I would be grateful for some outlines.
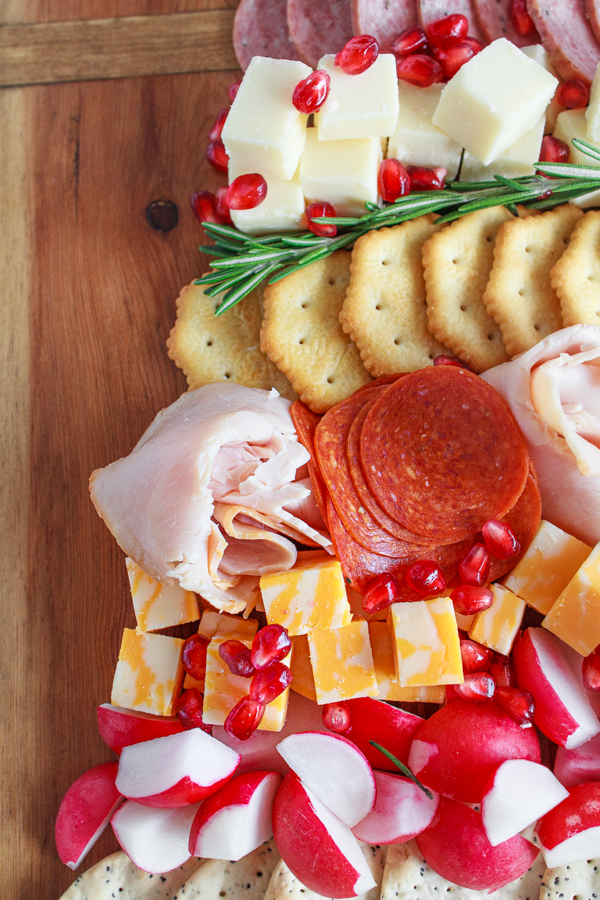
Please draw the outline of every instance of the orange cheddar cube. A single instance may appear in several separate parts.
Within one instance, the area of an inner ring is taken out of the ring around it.
[[[243,635],[252,638],[256,633],[258,629],[258,621],[255,619],[245,619],[240,616],[235,616],[224,613],[220,613],[213,610],[204,610],[197,633],[209,640],[218,635]]]
[[[415,687],[462,683],[463,676],[458,629],[452,601],[449,597],[439,597],[434,599],[420,601],[395,603],[390,606],[388,612],[388,625],[395,665],[396,679],[401,687]]]
[[[503,585],[523,599],[529,605],[544,615],[548,614],[553,605],[590,553],[592,548],[549,522],[542,520],[535,538],[518,564],[502,581]]]
[[[150,632],[198,620],[200,616],[198,601],[195,594],[182,588],[178,585],[163,585],[149,576],[130,558],[125,559],[138,630],[142,632]]]
[[[306,635],[296,635],[291,638],[292,644],[292,656],[290,668],[291,668],[293,679],[290,685],[291,689],[316,703],[316,694],[314,678],[310,658],[308,639]]]
[[[525,609],[525,602],[515,594],[498,584],[490,584],[490,588],[495,596],[492,605],[487,609],[477,614],[469,631],[469,638],[502,655],[508,655],[511,651],[514,640],[522,621]]]
[[[351,622],[351,613],[340,563],[337,559],[330,557],[326,560],[314,561],[299,565],[285,572],[263,575],[260,580],[260,588],[268,622],[279,624],[286,628],[290,635],[305,634],[314,629],[335,629],[343,627]]]
[[[341,628],[324,630],[314,630],[307,633],[316,694],[318,705],[360,697],[376,697],[378,692],[367,622],[358,620]]]
[[[600,545],[598,543],[562,592],[542,623],[543,627],[547,629],[583,656],[588,656],[600,643]]]
[[[376,676],[379,692],[376,699],[400,702],[427,702],[441,704],[445,702],[446,693],[444,686],[401,687],[396,678],[393,652],[387,625],[385,622],[373,621],[369,623],[369,632]]]
[[[163,716],[172,716],[181,691],[184,674],[181,658],[181,651],[184,641],[180,639],[158,634],[147,633],[125,628],[111,694],[111,704],[118,706]]]

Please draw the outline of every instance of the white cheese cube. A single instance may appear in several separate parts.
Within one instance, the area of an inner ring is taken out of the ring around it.
[[[585,112],[587,123],[586,133],[588,142],[596,142],[600,141],[600,65],[598,65],[591,87],[588,107]]]
[[[522,52],[545,69],[552,75],[557,77],[557,73],[551,62],[548,54],[542,44],[536,44],[521,48]],[[545,115],[545,134],[553,133],[556,123],[556,119],[562,108],[555,95],[547,107]]]
[[[486,166],[496,159],[521,138],[531,126],[541,118],[558,85],[557,79],[503,37],[493,42],[464,65],[443,89],[439,103],[433,118],[434,123],[461,144],[474,156]]]
[[[267,194],[263,202],[256,207],[245,210],[230,210],[233,223],[241,231],[251,235],[301,230],[305,225],[305,202],[300,184],[298,170],[292,179],[284,180],[264,177],[267,183]],[[249,174],[249,169],[240,170],[230,164],[229,169],[229,183],[242,174]]]
[[[405,165],[442,166],[447,170],[449,180],[454,179],[458,171],[462,150],[459,144],[432,123],[432,117],[438,105],[443,85],[433,85],[427,88],[422,88],[400,81],[398,86],[399,102],[399,113],[396,127],[388,142],[387,156],[397,159]]]
[[[600,207],[600,190],[594,190],[570,201],[572,204],[584,209]]]
[[[293,91],[297,84],[313,72],[308,66],[298,61],[254,57],[249,65],[228,115],[222,133],[222,139],[232,165],[240,171],[261,173],[265,178],[288,180],[292,178],[298,166],[305,140],[307,117],[296,110],[292,103]]]
[[[465,151],[460,176],[460,182],[472,182],[493,180],[494,175],[498,174],[509,178],[514,178],[534,174],[535,170],[533,164],[539,160],[540,150],[544,132],[545,117],[543,116],[534,127],[527,132],[511,147],[486,167],[471,154]]]
[[[566,110],[559,114],[554,132],[554,136],[567,144],[570,150],[569,162],[573,164],[596,167],[600,166],[600,163],[575,148],[571,143],[573,138],[578,138],[587,141],[600,149],[600,142],[590,141],[587,136],[587,123],[584,109]]]
[[[381,54],[365,72],[357,75],[350,75],[334,65],[335,55],[326,55],[319,61],[318,68],[326,71],[330,78],[330,91],[326,101],[314,118],[320,140],[332,140],[355,139],[377,136],[389,136],[396,126],[398,115],[397,79],[395,57],[391,54]]]
[[[317,136],[316,128],[308,129],[305,149],[300,164],[300,182],[307,204],[317,200],[331,203],[339,215],[361,215],[365,213],[365,201],[376,203],[378,199],[377,188],[378,168],[382,158],[381,143],[378,137],[339,141],[320,141]]]

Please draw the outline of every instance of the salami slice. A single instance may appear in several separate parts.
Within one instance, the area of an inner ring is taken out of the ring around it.
[[[389,52],[391,45],[403,30],[417,23],[416,0],[352,0],[352,23],[354,35],[371,34],[376,38],[382,52]]]
[[[235,15],[233,31],[233,42],[236,55],[241,68],[245,71],[253,56],[261,56],[284,59],[299,60],[300,56],[289,34],[286,11],[286,0],[241,0]]]
[[[311,458],[307,464],[316,504],[325,524],[327,524],[327,489],[319,468],[316,462],[314,442],[314,434],[321,417],[313,412],[304,404],[297,399],[290,408],[290,413],[299,441],[311,454]]]
[[[540,39],[536,32],[523,36],[517,31],[512,23],[509,12],[511,0],[473,0],[479,24],[485,39],[489,42],[503,37],[509,40],[518,47],[522,47],[537,43]]]
[[[353,35],[351,13],[351,0],[291,0],[287,0],[287,18],[289,33],[302,61],[315,69],[323,55],[338,52]]]
[[[578,78],[591,83],[600,57],[600,46],[586,17],[584,0],[528,0],[527,9],[535,24],[544,46],[555,68],[563,79]]]
[[[502,577],[518,563],[528,548],[536,534],[540,523],[542,511],[541,498],[537,482],[537,476],[530,462],[530,471],[523,492],[514,506],[502,519],[510,526],[521,546],[519,556],[503,561],[492,559],[490,570],[490,581],[495,581]]]
[[[361,456],[367,484],[384,511],[407,529],[438,543],[462,540],[474,535],[489,518],[500,518],[510,510],[522,492],[528,473],[528,451],[522,434],[504,399],[476,375],[457,367],[436,366],[423,369],[407,375],[382,392],[367,415],[361,431]]]
[[[418,18],[422,26],[426,28],[433,23],[451,14],[463,14],[469,22],[469,35],[485,43],[485,38],[479,26],[473,0],[418,0],[417,5]]]

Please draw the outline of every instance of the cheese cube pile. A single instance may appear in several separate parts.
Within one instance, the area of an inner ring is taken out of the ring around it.
[[[124,631],[111,694],[111,704],[157,715],[170,716],[175,713],[175,707],[181,691],[184,673],[181,661],[182,640],[158,634],[146,633],[126,628]]]
[[[378,198],[377,185],[377,174],[382,157],[381,140],[376,137],[348,140],[325,141],[319,139],[316,130],[312,128],[307,131],[306,145],[300,165],[300,181],[303,193],[308,203],[319,200],[331,203],[339,215],[361,215],[365,210],[365,202],[376,203]]]
[[[458,629],[451,597],[438,597],[430,600],[393,604],[389,607],[388,624],[395,665],[396,679],[401,687],[414,687],[463,683],[463,674]]]
[[[469,631],[469,637],[473,640],[504,656],[509,654],[522,621],[525,609],[525,602],[509,590],[497,584],[491,584],[490,588],[494,595],[493,603],[489,608],[477,614]]]
[[[142,632],[149,632],[198,620],[200,616],[197,598],[194,593],[185,590],[178,585],[162,585],[149,576],[130,558],[125,559],[138,630]]]
[[[583,656],[588,656],[600,643],[600,543],[592,551],[579,568],[562,592],[543,621],[543,626]]]
[[[401,81],[398,86],[399,100],[399,114],[395,129],[388,142],[387,156],[401,161],[404,165],[441,166],[446,168],[448,180],[455,178],[458,172],[463,146],[431,122],[439,101],[443,86],[438,85],[422,88]]]
[[[351,613],[340,563],[335,558],[329,558],[324,561],[297,565],[291,570],[262,576],[260,580],[260,588],[268,622],[278,624],[286,628],[290,635],[302,635],[313,629],[339,628],[351,623]]]

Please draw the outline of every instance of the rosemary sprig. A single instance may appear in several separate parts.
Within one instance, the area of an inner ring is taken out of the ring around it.
[[[207,295],[224,294],[215,314],[220,315],[235,304],[266,279],[272,284],[342,248],[350,249],[358,238],[369,231],[398,224],[428,213],[439,213],[441,223],[454,221],[464,215],[486,208],[503,205],[516,215],[516,204],[542,211],[600,189],[600,168],[563,163],[536,163],[536,175],[511,179],[497,175],[493,181],[474,183],[451,182],[442,190],[410,194],[382,207],[366,202],[364,215],[317,218],[315,222],[337,225],[338,233],[334,238],[319,237],[309,231],[256,237],[242,233],[232,226],[203,223],[204,230],[214,239],[214,245],[199,247],[200,251],[214,257],[211,263],[212,270],[194,283],[208,286]],[[573,139],[573,145],[600,165],[600,150],[582,139]]]
[[[377,742],[370,740],[369,743],[387,757],[405,776],[409,778],[426,794],[429,799],[433,800],[434,796],[421,782],[412,772],[409,768],[398,759],[389,751]]]

